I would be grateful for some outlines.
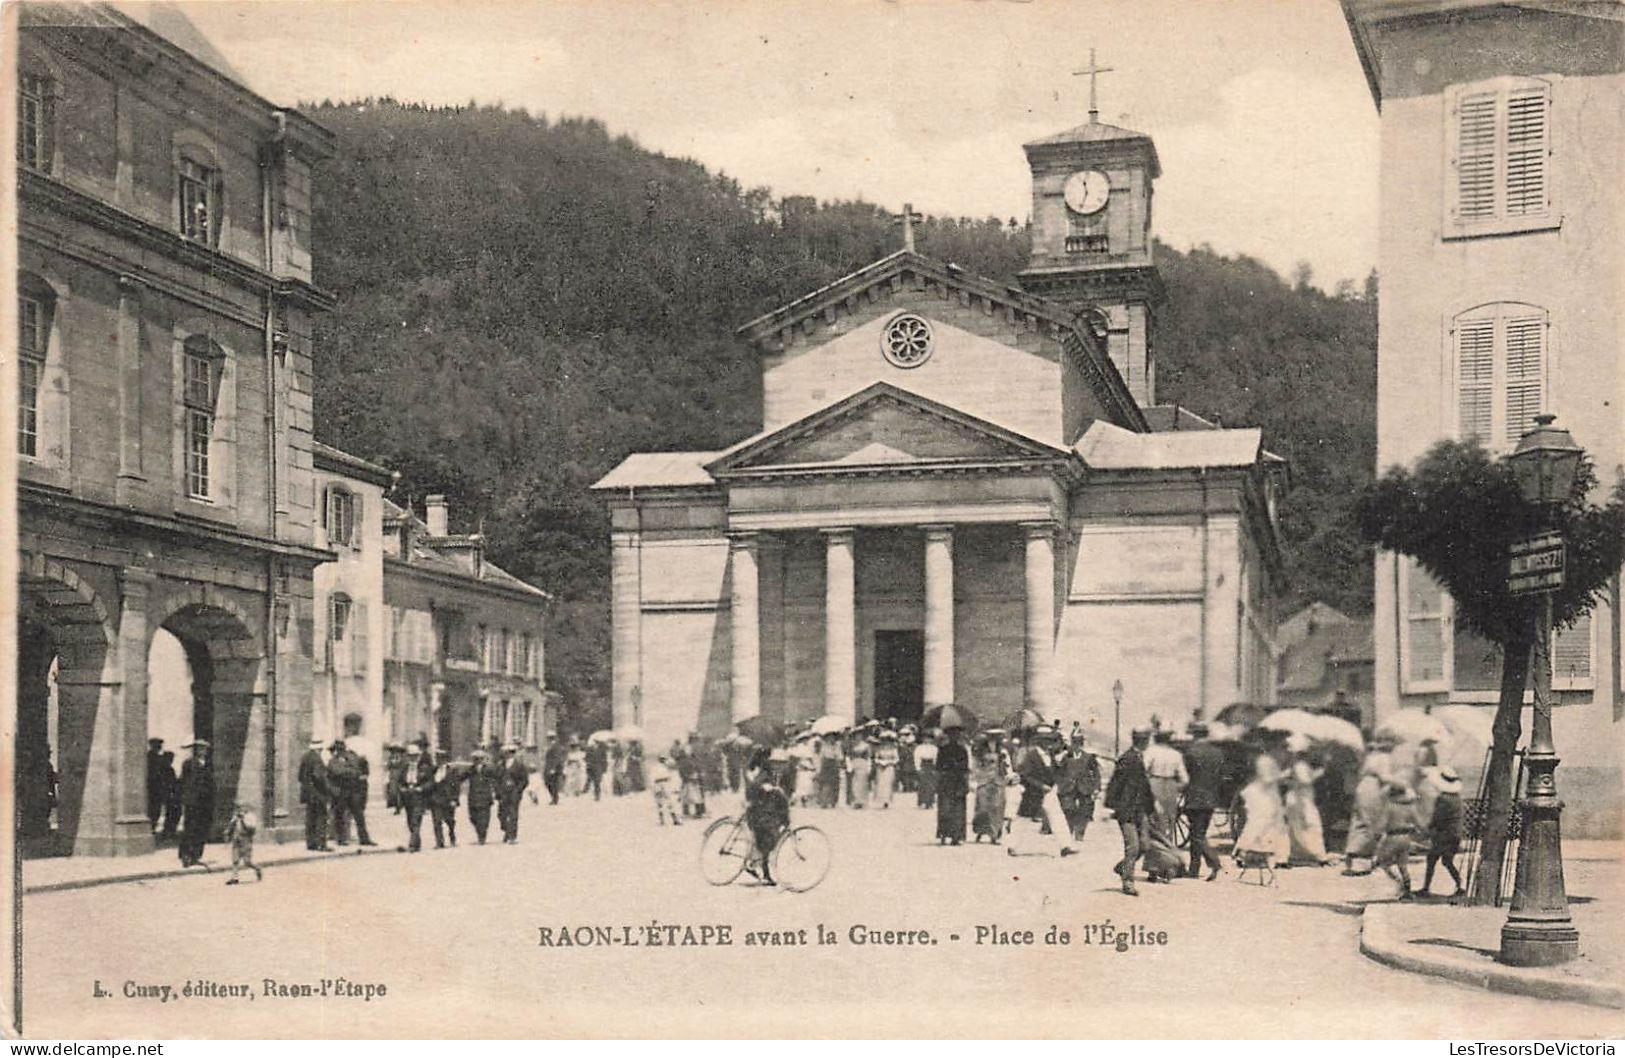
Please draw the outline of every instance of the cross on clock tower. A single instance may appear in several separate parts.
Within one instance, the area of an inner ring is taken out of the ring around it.
[[[1099,122],[1095,99],[1095,76],[1108,70],[1097,66],[1091,50],[1089,69],[1078,72],[1090,75],[1090,122],[1023,145],[1034,183],[1031,261],[1018,277],[1024,289],[1087,314],[1090,325],[1105,341],[1111,359],[1142,408],[1155,402],[1155,362],[1150,340],[1152,313],[1164,290],[1152,256],[1151,231],[1152,183],[1161,173],[1154,145],[1149,135]]]

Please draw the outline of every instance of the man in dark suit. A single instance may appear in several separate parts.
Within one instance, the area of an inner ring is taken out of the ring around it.
[[[328,851],[327,838],[327,825],[331,802],[331,783],[329,770],[322,754],[322,741],[318,738],[312,738],[298,768],[298,780],[300,788],[300,801],[305,807],[305,838],[307,849],[314,851]]]
[[[423,747],[418,741],[406,746],[405,753],[390,781],[394,798],[404,811],[409,832],[407,851],[414,853],[421,851],[421,830],[424,813],[434,782],[434,766],[424,757]]]
[[[518,757],[518,745],[512,741],[502,747],[504,760],[500,770],[500,781],[498,786],[499,816],[505,843],[517,843],[520,803],[523,792],[529,782],[529,770]]]
[[[488,752],[480,748],[472,753],[473,761],[468,778],[468,814],[479,844],[485,844],[491,816],[491,807],[496,798],[499,782],[498,770],[491,762]]]
[[[349,845],[350,825],[350,792],[355,775],[355,758],[348,753],[344,740],[336,740],[329,746],[328,769],[331,815],[331,834],[336,845],[345,846]]]
[[[1209,869],[1208,881],[1214,880],[1222,870],[1221,860],[1208,843],[1207,834],[1214,811],[1219,807],[1225,759],[1221,749],[1208,740],[1209,729],[1205,723],[1197,721],[1190,724],[1189,730],[1194,740],[1184,753],[1189,780],[1184,792],[1186,817],[1189,823],[1190,858],[1187,874],[1193,878],[1199,875],[1201,862],[1205,861]]]
[[[607,749],[602,741],[588,743],[586,748],[585,765],[587,784],[595,801],[601,799],[602,778],[608,766]]]
[[[543,758],[543,781],[549,795],[550,804],[557,805],[560,790],[563,782],[565,762],[565,750],[562,740],[556,736],[551,737]]]
[[[178,785],[180,806],[183,818],[177,853],[184,868],[201,863],[205,845],[213,826],[215,790],[212,764],[209,758],[209,742],[199,739],[187,745],[192,754],[183,764]]]
[[[459,802],[460,788],[463,776],[460,770],[450,762],[448,753],[443,749],[435,753],[435,765],[429,803],[432,823],[437,849],[444,848],[448,838],[451,846],[456,846],[455,823],[455,810]]]
[[[1114,869],[1120,875],[1123,893],[1138,896],[1133,879],[1136,864],[1142,854],[1147,836],[1146,831],[1155,807],[1155,800],[1145,768],[1142,754],[1151,739],[1148,729],[1136,729],[1131,736],[1131,748],[1120,756],[1107,787],[1103,803],[1114,815],[1119,826],[1124,846],[1124,855]]]
[[[160,820],[165,804],[168,786],[163,777],[163,738],[149,738],[146,759],[146,777],[147,813],[153,834],[158,832]]]

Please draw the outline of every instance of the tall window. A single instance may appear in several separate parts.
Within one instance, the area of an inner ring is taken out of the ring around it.
[[[331,599],[330,639],[333,643],[337,644],[345,641],[349,628],[352,609],[352,602],[346,595],[336,594]]]
[[[323,512],[329,544],[345,546],[359,546],[356,536],[357,497],[346,489],[335,486],[327,490],[327,502]]]
[[[25,74],[19,81],[19,112],[17,154],[19,165],[29,169],[47,173],[51,170],[52,154],[51,136],[53,129],[52,84],[49,79],[37,75]]]
[[[48,331],[47,313],[44,304],[36,298],[25,295],[19,297],[19,391],[19,453],[31,457],[39,455],[40,413],[40,396],[44,377]]]
[[[214,437],[219,386],[220,360],[212,343],[205,341],[188,340],[183,359],[183,413],[184,477],[187,497],[207,500],[211,495],[211,447]]]
[[[1450,234],[1467,235],[1525,229],[1544,225],[1552,217],[1550,169],[1550,84],[1531,78],[1503,78],[1455,88],[1450,95],[1452,181],[1449,196]]]
[[[179,184],[180,219],[181,233],[186,239],[212,246],[218,234],[218,171],[190,158],[183,158],[180,163]]]
[[[1470,310],[1454,320],[1453,339],[1457,378],[1457,428],[1460,439],[1476,439],[1495,452],[1511,448],[1543,409],[1549,339],[1549,321],[1546,313],[1537,307],[1518,303],[1499,303]]]

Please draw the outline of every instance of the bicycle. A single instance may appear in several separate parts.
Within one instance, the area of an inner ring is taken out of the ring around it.
[[[791,892],[806,892],[820,884],[827,874],[832,862],[831,846],[826,835],[815,826],[805,824],[785,828],[767,856],[768,867],[779,887]],[[757,859],[754,836],[744,817],[723,816],[714,821],[703,833],[700,851],[702,873],[708,883],[715,886],[729,885]]]

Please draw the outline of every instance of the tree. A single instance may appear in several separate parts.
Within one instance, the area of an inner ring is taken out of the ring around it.
[[[1444,441],[1431,448],[1411,471],[1395,466],[1368,487],[1356,505],[1360,532],[1367,542],[1414,559],[1453,595],[1457,622],[1501,647],[1502,675],[1487,777],[1488,808],[1472,902],[1485,905],[1497,900],[1513,794],[1513,760],[1518,741],[1535,624],[1536,596],[1513,596],[1506,591],[1508,545],[1546,526],[1562,532],[1567,544],[1565,584],[1553,594],[1553,627],[1567,627],[1592,609],[1625,558],[1625,479],[1620,480],[1606,506],[1589,502],[1597,479],[1589,461],[1583,466],[1569,498],[1545,523],[1540,510],[1525,502],[1509,466],[1475,442]]]

